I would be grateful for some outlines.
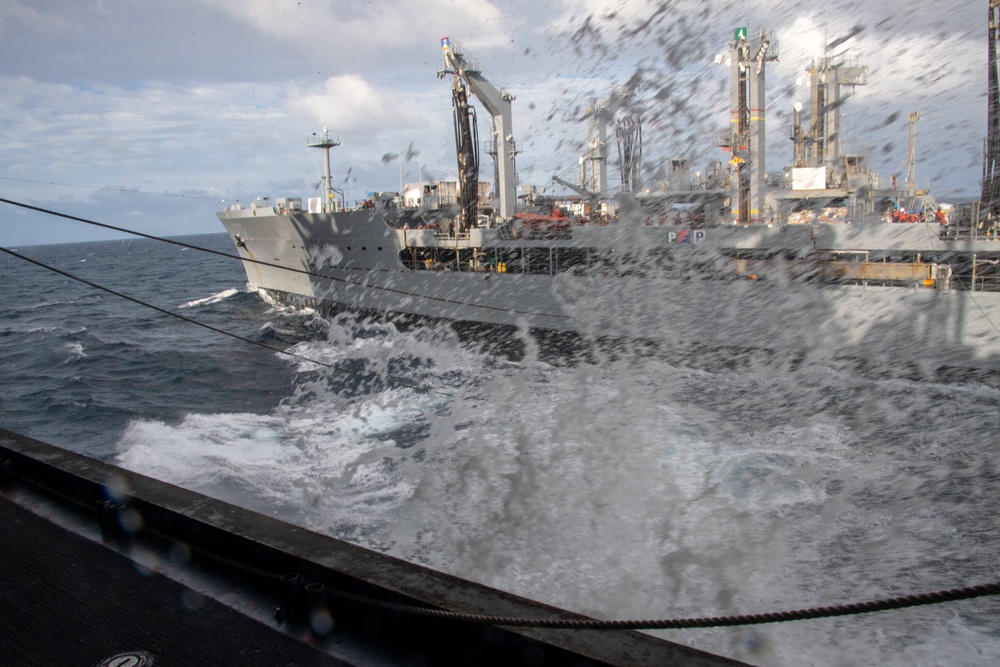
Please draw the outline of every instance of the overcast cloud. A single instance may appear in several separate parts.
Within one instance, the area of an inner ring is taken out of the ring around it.
[[[920,110],[918,175],[941,200],[978,194],[986,111],[986,0],[950,5],[933,0],[830,3],[780,2],[774,0],[641,2],[572,1],[402,0],[220,0],[130,1],[0,0],[0,138],[6,157],[0,165],[0,196],[150,233],[167,235],[223,231],[214,215],[221,199],[312,195],[321,170],[318,151],[305,148],[305,136],[326,126],[343,139],[334,152],[335,184],[354,200],[373,189],[398,189],[401,165],[381,159],[387,153],[409,152],[402,179],[455,178],[449,84],[435,78],[440,65],[439,37],[450,36],[481,62],[486,73],[515,93],[514,118],[520,181],[545,187],[554,173],[573,179],[586,133],[586,104],[630,80],[638,87],[632,104],[644,117],[644,160],[651,173],[665,157],[689,157],[696,169],[725,157],[712,143],[712,133],[727,124],[727,68],[714,62],[737,26],[767,26],[777,34],[780,60],[768,66],[768,169],[777,172],[790,156],[790,104],[808,99],[800,80],[811,58],[822,55],[824,41],[869,67],[869,83],[848,102],[845,133],[849,149],[866,151],[874,167],[885,176],[898,169],[906,151],[907,114]],[[0,220],[0,245],[106,238],[109,233],[4,206]],[[488,136],[487,114],[480,112],[480,136]]]

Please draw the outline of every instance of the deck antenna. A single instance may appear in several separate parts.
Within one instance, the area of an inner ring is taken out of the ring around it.
[[[418,182],[423,183],[422,167],[420,160],[420,152],[421,148],[420,141],[420,123],[418,118],[416,136],[417,140],[417,145],[416,158],[418,170]]]
[[[399,191],[401,195],[404,193],[403,174],[403,166],[401,142],[401,114],[398,118],[398,153],[397,158],[399,170]]]
[[[337,146],[341,143],[339,138],[330,134],[328,128],[324,127],[321,134],[313,133],[307,140],[307,146],[319,148],[322,150],[324,167],[323,186],[324,194],[322,206],[322,211],[326,213],[332,212],[333,208],[333,199],[334,195],[331,178],[330,158],[329,154],[330,148]]]
[[[920,112],[910,112],[908,119],[908,136],[907,165],[907,177],[906,184],[907,194],[912,197],[916,197],[917,192],[917,188],[915,172],[916,158],[916,128],[917,122],[921,117]]]
[[[824,32],[824,57],[829,49],[828,29],[829,23],[829,0],[825,0]]]

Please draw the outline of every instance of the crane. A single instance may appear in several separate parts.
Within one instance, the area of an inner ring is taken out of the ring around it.
[[[607,190],[607,154],[606,150],[607,136],[607,126],[612,117],[612,113],[607,105],[599,104],[595,100],[587,110],[587,114],[590,118],[589,143],[589,151],[585,157],[586,163],[581,165],[584,169],[587,162],[590,166],[590,180],[582,179],[581,185],[599,194],[604,194]]]
[[[460,78],[456,77],[453,83],[453,107],[456,137],[459,189],[458,196],[460,208],[460,214],[458,222],[458,232],[465,234],[475,224],[478,213],[479,152],[478,147],[478,136],[475,111],[468,103],[467,88]]]
[[[438,73],[439,77],[449,74],[453,74],[467,85],[469,90],[479,99],[493,118],[493,139],[488,151],[495,159],[499,216],[504,220],[512,218],[515,212],[516,196],[515,144],[512,133],[512,113],[511,106],[514,96],[504,89],[497,87],[486,79],[477,65],[458,50],[448,37],[440,39],[444,58],[445,69]]]
[[[773,33],[762,28],[758,36],[750,40],[746,26],[735,30],[735,38],[730,44],[731,78],[730,86],[731,96],[730,112],[731,118],[731,129],[728,134],[728,149],[732,151],[730,176],[732,185],[731,206],[734,221],[744,225],[761,222],[765,195],[765,90],[766,62],[777,60],[777,43]]]
[[[906,155],[891,177],[892,187],[896,189],[897,176],[905,163],[907,169],[904,187],[907,195],[913,198],[917,193],[917,188],[915,172],[916,154],[916,125],[918,120],[922,118],[920,112],[911,112],[908,117],[908,147]]]
[[[641,120],[638,114],[633,113],[622,118],[617,122],[616,129],[621,175],[621,182],[622,192],[636,192],[640,190],[641,182],[642,139],[641,128]]]
[[[552,181],[569,188],[582,197],[592,200],[596,199],[600,193],[595,193],[588,190],[582,186],[575,185],[553,174]]]

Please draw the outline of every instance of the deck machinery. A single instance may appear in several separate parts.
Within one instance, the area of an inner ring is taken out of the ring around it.
[[[460,208],[458,223],[458,232],[464,234],[477,223],[478,209],[479,156],[476,117],[474,107],[469,106],[467,87],[460,77],[456,76],[453,83],[453,107],[456,141],[458,169],[458,201]]]
[[[515,165],[516,147],[512,132],[512,103],[514,96],[505,89],[495,85],[483,76],[481,67],[462,53],[457,44],[446,37],[441,39],[444,67],[439,76],[451,74],[462,81],[491,114],[493,121],[492,140],[487,147],[487,153],[494,157],[496,169],[497,214],[501,220],[510,220],[515,214],[517,176]],[[456,116],[456,123],[464,123],[465,119]],[[456,132],[465,132],[457,128]]]
[[[819,221],[842,222],[878,217],[900,195],[894,184],[890,190],[879,190],[878,176],[868,167],[864,155],[845,152],[842,130],[842,110],[857,86],[867,85],[868,67],[842,55],[825,55],[813,61],[807,69],[809,85],[808,118],[803,118],[803,106],[799,101],[794,104],[792,140],[793,144],[793,162],[785,171],[784,190],[776,197],[777,219],[798,222]],[[919,208],[923,205],[912,193],[907,207]]]

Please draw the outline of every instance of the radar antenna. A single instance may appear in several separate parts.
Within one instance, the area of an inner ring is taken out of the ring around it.
[[[323,153],[324,175],[322,180],[324,193],[322,211],[326,213],[332,212],[333,208],[334,190],[332,187],[330,161],[329,151],[331,147],[339,146],[341,142],[339,138],[331,135],[328,129],[324,126],[322,134],[313,133],[307,140],[307,146],[312,147],[320,148]]]

